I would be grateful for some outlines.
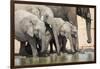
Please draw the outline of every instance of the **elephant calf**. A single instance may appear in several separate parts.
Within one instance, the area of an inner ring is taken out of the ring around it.
[[[45,27],[44,22],[40,21],[40,19],[38,19],[38,17],[26,11],[22,10],[19,10],[15,12],[15,38],[20,41],[23,42],[28,42],[30,45],[32,50],[32,54],[33,56],[37,56],[38,55],[36,47],[36,40],[34,39],[34,35],[35,36],[41,39],[42,41],[41,53],[44,52],[46,44],[45,46]]]
[[[77,34],[77,30],[76,26],[75,26],[68,22],[63,20],[64,19],[58,18],[50,18],[46,21],[50,24],[52,24],[50,25],[54,28],[54,32],[55,32],[57,36],[59,36],[60,33],[61,35],[66,37],[66,39],[69,39],[71,48],[72,53],[73,52],[75,52],[75,48],[74,50],[75,46],[74,48],[75,45],[73,44],[76,42],[73,42],[73,38],[71,37],[75,36],[73,37],[78,37]],[[57,38],[58,38],[58,37],[57,37]]]

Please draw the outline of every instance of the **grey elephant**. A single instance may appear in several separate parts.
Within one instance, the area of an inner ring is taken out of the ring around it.
[[[69,39],[71,48],[72,53],[73,52],[75,52],[75,48],[74,50],[75,46],[74,47],[73,42],[72,39],[73,41],[72,35],[75,34],[73,35],[77,38],[78,37],[77,34],[77,30],[76,26],[73,25],[67,21],[65,21],[61,18],[50,18],[46,21],[49,23],[54,27],[55,27],[55,30],[53,31],[56,31],[57,36],[59,36],[60,33],[61,35],[66,37],[66,39]],[[57,38],[58,38],[58,37],[57,37]]]
[[[34,38],[34,36],[35,36],[41,39],[42,41],[41,53],[44,52],[46,44],[45,46],[45,27],[44,22],[41,21],[37,16],[30,13],[24,10],[19,10],[15,12],[15,38],[20,41],[22,42],[20,43],[23,43],[21,46],[25,45],[25,42],[28,42],[30,45],[32,50],[32,54],[33,56],[37,56],[38,55],[36,47],[36,43],[35,45],[36,41]]]

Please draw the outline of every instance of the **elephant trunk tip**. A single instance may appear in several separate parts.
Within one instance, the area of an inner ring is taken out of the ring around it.
[[[89,43],[93,42],[91,40],[87,40],[88,44]]]

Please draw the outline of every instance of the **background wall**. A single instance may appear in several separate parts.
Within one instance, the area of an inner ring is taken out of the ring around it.
[[[0,69],[10,69],[10,0],[1,0],[0,5],[0,48],[1,46],[0,51]],[[100,45],[99,47],[100,43],[99,45],[100,38],[99,40],[100,36],[99,37],[100,33],[99,31],[100,29],[99,25],[100,27],[100,6],[99,2],[100,4],[99,0],[34,0],[34,1],[53,2],[61,3],[76,4],[81,4],[92,5],[96,5],[97,7],[97,56],[98,54],[97,59],[97,63],[95,64],[91,64],[77,65],[71,65],[59,66],[45,67],[34,68],[35,69],[56,69],[54,68],[59,69],[95,69],[93,68],[97,69],[98,69],[98,68],[100,64],[100,55],[99,57],[100,53],[99,54],[100,50]],[[30,69],[34,69],[32,68],[30,68]],[[29,69],[28,67],[27,69]]]

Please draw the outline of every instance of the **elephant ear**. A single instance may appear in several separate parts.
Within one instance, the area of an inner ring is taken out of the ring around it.
[[[24,17],[20,23],[21,25],[21,30],[26,34],[32,37],[34,36],[34,31],[33,33],[34,28],[33,30],[33,24],[31,23],[32,21],[29,17],[25,17],[25,19]]]

